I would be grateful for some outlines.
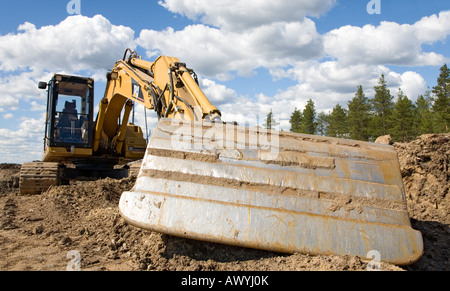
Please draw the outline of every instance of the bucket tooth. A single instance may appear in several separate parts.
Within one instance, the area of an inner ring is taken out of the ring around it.
[[[332,138],[297,134],[223,124],[200,123],[176,120],[161,119],[151,139],[134,188],[122,194],[119,206],[121,214],[127,222],[138,227],[171,235],[206,241],[286,253],[302,253],[314,255],[350,255],[372,260],[373,251],[378,252],[382,261],[398,265],[407,265],[415,262],[423,255],[423,243],[421,233],[412,229],[407,210],[403,184],[397,154],[392,146]]]

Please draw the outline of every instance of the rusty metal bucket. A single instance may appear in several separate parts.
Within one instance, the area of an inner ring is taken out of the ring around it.
[[[412,229],[407,211],[404,190],[397,154],[391,146],[331,138],[274,131],[229,125],[162,119],[153,134],[133,191],[123,193],[119,207],[121,214],[127,222],[138,227],[171,235],[206,241],[286,253],[301,253],[315,255],[349,255],[371,260],[375,250],[382,261],[398,265],[406,265],[416,262],[423,253],[423,243],[421,233]]]

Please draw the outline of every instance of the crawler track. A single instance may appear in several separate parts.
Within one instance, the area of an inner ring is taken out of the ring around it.
[[[61,165],[58,163],[33,162],[31,163],[26,163],[22,165],[20,173],[20,194],[25,195],[42,193],[52,186],[56,186],[60,185]]]

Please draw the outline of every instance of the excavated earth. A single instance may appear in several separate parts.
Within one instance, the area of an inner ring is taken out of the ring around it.
[[[366,271],[369,263],[358,257],[314,256],[300,254],[288,255],[184,239],[138,229],[125,223],[119,214],[118,203],[121,193],[133,187],[135,179],[73,180],[70,185],[54,187],[40,195],[20,196],[18,190],[20,165],[2,164],[0,170],[0,271],[17,270],[63,270],[67,269],[129,271],[147,270],[158,271],[320,271]],[[450,134],[437,135],[425,135],[410,143],[394,143],[399,156],[405,186],[408,208],[413,228],[422,232],[425,250],[421,260],[411,266],[403,267],[382,263],[381,270],[394,271],[450,271],[450,197],[449,192],[450,168]]]

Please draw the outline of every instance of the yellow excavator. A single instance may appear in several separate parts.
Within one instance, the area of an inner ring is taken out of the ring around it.
[[[93,117],[94,79],[56,74],[49,83],[39,82],[39,88],[48,90],[48,98],[44,161],[24,164],[21,171],[20,190],[22,194],[39,193],[70,178],[78,176],[125,177],[129,174],[129,162],[142,160],[135,185],[131,191],[123,193],[119,203],[119,210],[125,221],[137,227],[176,236],[205,241],[285,253],[302,253],[314,255],[346,255],[399,265],[407,265],[418,261],[423,253],[422,234],[412,228],[408,214],[403,183],[397,154],[392,146],[349,140],[268,130],[260,127],[247,127],[221,121],[221,112],[211,104],[200,88],[196,73],[175,57],[160,56],[153,62],[145,61],[134,51],[127,49],[124,56],[107,75],[106,89],[95,121]],[[145,139],[141,128],[128,122],[134,103],[142,104],[145,108],[157,111],[159,122],[149,141]]]
[[[99,111],[94,121],[94,80],[89,78],[57,74],[48,82],[39,82],[39,89],[47,89],[48,95],[44,150],[43,160],[22,165],[20,180],[20,193],[25,194],[36,194],[46,190],[53,185],[61,185],[71,178],[82,177],[106,177],[121,178],[129,176],[129,163],[144,159],[147,146],[147,142],[140,127],[128,122],[135,103],[141,104],[147,109],[155,110],[159,118],[198,120],[220,121],[220,111],[210,103],[198,86],[197,76],[175,58],[162,56],[152,63],[143,60],[137,53],[127,49],[123,59],[118,61],[111,72],[107,73],[107,83],[104,97],[99,104]],[[175,74],[184,74],[185,86]],[[173,72],[167,75],[169,69]]]

